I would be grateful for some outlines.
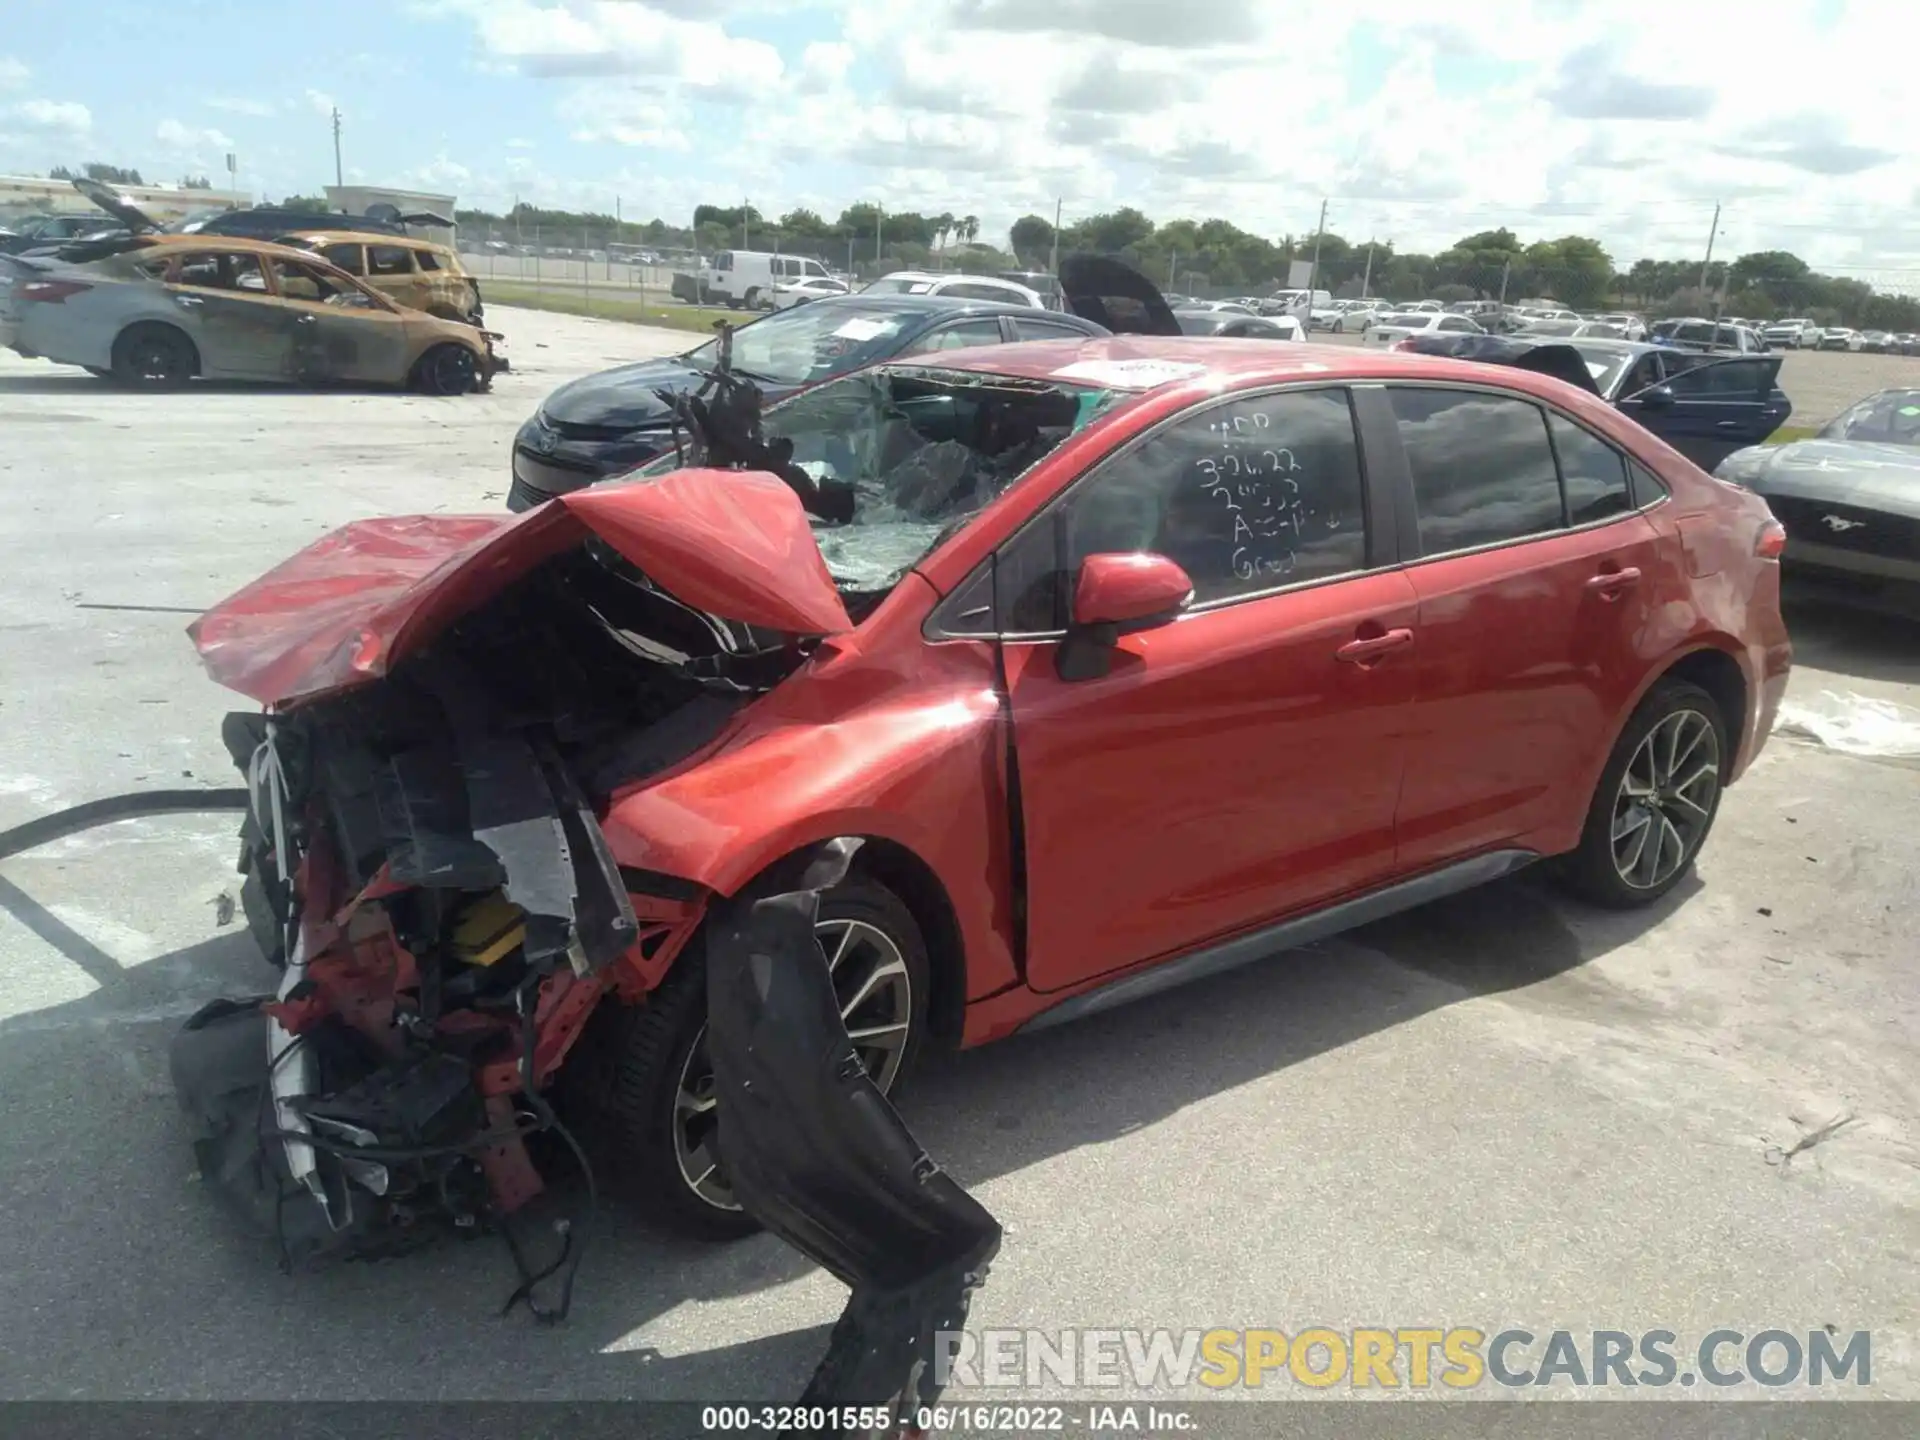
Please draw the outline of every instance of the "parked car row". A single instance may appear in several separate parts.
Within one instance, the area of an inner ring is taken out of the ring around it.
[[[117,222],[117,228],[0,257],[0,345],[131,385],[174,388],[196,377],[250,380],[335,381],[409,386],[445,396],[483,388],[505,364],[504,337],[483,329],[479,289],[450,248],[402,233],[373,232],[339,223],[348,217],[322,217],[323,227],[257,239],[243,229],[260,217],[184,231],[164,228],[110,187],[85,179],[74,184]]]

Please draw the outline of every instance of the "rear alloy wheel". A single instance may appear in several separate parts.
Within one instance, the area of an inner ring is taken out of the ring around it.
[[[1715,701],[1704,690],[1683,681],[1661,681],[1637,710],[1616,745],[1593,799],[1580,847],[1567,858],[1565,870],[1573,885],[1590,900],[1614,908],[1631,908],[1652,903],[1677,885],[1702,848],[1717,813],[1728,751],[1725,722]]]
[[[184,386],[198,370],[198,357],[192,343],[184,334],[168,325],[147,323],[130,326],[116,339],[112,353],[112,376],[121,383],[142,388],[171,389]]]
[[[598,1049],[605,1068],[596,1074],[594,1057],[582,1056],[579,1080],[599,1094],[574,1093],[581,1107],[593,1112],[613,1179],[652,1221],[690,1238],[725,1240],[751,1234],[758,1225],[735,1201],[718,1155],[715,1083],[706,1043],[705,965],[696,950],[677,961],[666,981],[636,1008],[615,1007],[594,1019],[599,1033],[583,1037],[582,1046]],[[875,882],[857,876],[821,897],[817,934],[825,952],[845,1023],[868,1073],[883,1093],[892,1093],[908,1074],[925,1028],[930,989],[927,953],[918,926],[899,897]]]
[[[448,342],[433,347],[422,356],[415,369],[415,383],[420,390],[430,395],[449,396],[469,393],[477,383],[478,365],[472,351],[462,345]]]

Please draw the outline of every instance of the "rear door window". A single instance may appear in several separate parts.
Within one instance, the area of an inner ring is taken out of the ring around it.
[[[373,245],[367,247],[367,274],[376,277],[386,277],[412,274],[413,269],[410,249],[399,246]]]
[[[262,294],[268,293],[267,282],[257,257],[246,253],[210,252],[185,255],[181,259],[174,283],[192,288]]]
[[[413,251],[419,270],[428,272],[437,271],[442,268],[438,259],[433,252],[425,250]]]
[[[1769,391],[1775,362],[1756,358],[1704,363],[1671,378],[1669,384],[1676,398],[1729,401],[1749,401],[1761,398]]]
[[[326,246],[321,253],[331,263],[353,275],[364,275],[365,256],[363,246],[359,243],[342,243]]]
[[[1543,411],[1529,401],[1487,393],[1433,388],[1390,387],[1388,393],[1413,480],[1422,553],[1435,555],[1549,533],[1564,526],[1559,479]]]
[[[1625,457],[1606,442],[1563,416],[1549,413],[1548,424],[1560,471],[1570,525],[1583,525],[1622,514],[1631,509]]]

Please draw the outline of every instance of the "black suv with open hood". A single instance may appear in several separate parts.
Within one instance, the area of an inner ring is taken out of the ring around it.
[[[1157,288],[1129,265],[1103,257],[1069,256],[1061,261],[1059,283],[1072,313],[933,295],[858,294],[824,298],[766,316],[740,328],[732,341],[732,370],[755,383],[768,403],[824,380],[900,356],[1023,341],[1123,334],[1179,335],[1180,325]],[[674,398],[707,382],[720,353],[715,340],[680,355],[630,364],[572,381],[547,397],[514,438],[508,508],[518,511],[638,467],[673,445]]]

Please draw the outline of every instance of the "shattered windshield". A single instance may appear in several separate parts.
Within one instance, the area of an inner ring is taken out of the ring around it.
[[[1859,402],[1832,421],[1818,433],[1821,439],[1899,444],[1911,446],[1920,445],[1920,389],[1900,389],[1881,392]]]
[[[843,525],[814,519],[814,534],[837,586],[849,595],[884,593],[949,534],[1005,490],[1019,476],[1110,406],[1118,392],[1041,380],[909,366],[871,368],[805,391],[766,413],[767,437],[792,442],[794,463],[822,484],[851,486],[856,496],[853,518]],[[679,464],[670,454],[636,472],[643,478],[669,473]]]
[[[741,328],[732,337],[733,368],[757,382],[782,387],[799,387],[890,356],[900,348],[903,327],[920,316],[824,299],[775,313]],[[695,349],[685,358],[703,370],[717,364],[717,339]]]

